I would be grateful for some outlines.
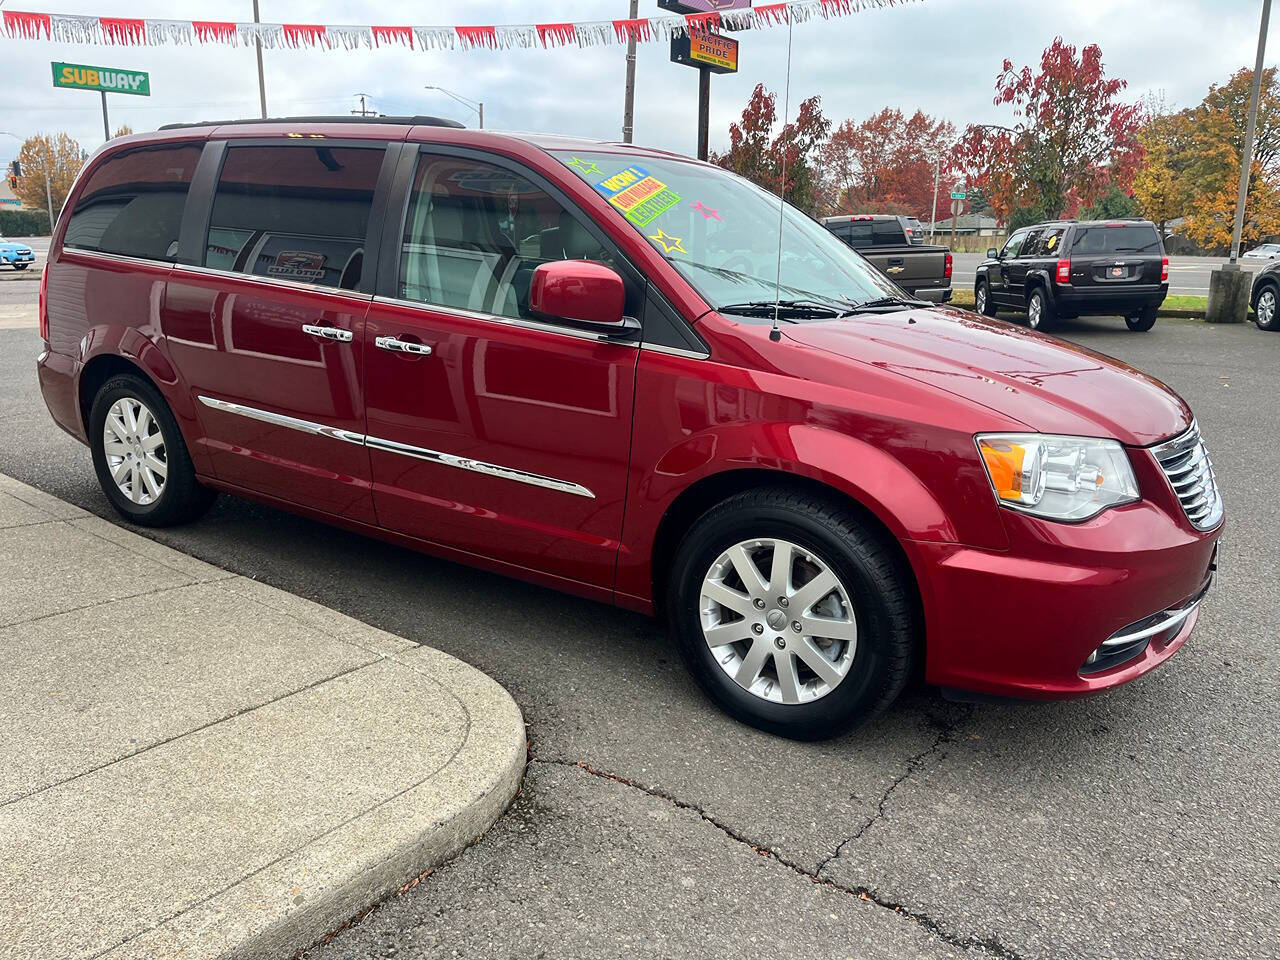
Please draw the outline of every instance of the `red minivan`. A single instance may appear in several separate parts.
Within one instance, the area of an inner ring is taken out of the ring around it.
[[[819,224],[728,171],[663,151],[556,137],[471,131],[432,118],[318,119],[192,125],[111,141],[81,173],[55,232],[41,289],[39,380],[53,419],[89,447],[106,497],[129,522],[157,526],[195,520],[222,490],[512,576],[664,617],[693,674],[716,703],[744,721],[790,737],[828,737],[886,708],[919,665],[927,682],[970,694],[1054,699],[1092,693],[1139,677],[1172,655],[1189,636],[1212,574],[1223,512],[1211,464],[1187,404],[1161,383],[1112,359],[991,318],[911,300]]]

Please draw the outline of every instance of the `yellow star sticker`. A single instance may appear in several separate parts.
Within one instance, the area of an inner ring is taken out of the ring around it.
[[[675,237],[667,235],[660,227],[656,235],[649,235],[648,238],[661,245],[665,254],[674,250],[683,253],[689,252],[682,247],[682,238]]]
[[[603,170],[594,161],[584,160],[574,156],[568,161],[568,165],[576,168],[585,176],[589,176],[595,174],[602,174]]]

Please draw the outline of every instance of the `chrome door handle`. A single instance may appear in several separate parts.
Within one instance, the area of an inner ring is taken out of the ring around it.
[[[432,349],[430,345],[415,342],[403,341],[393,337],[380,336],[375,338],[375,344],[378,348],[390,351],[425,356],[431,355]]]
[[[316,325],[304,324],[302,328],[305,333],[327,339],[340,342],[351,342],[353,339],[353,333],[349,331],[338,328],[318,326]]]

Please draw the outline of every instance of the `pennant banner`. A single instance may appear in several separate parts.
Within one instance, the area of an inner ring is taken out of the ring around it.
[[[425,50],[587,47],[628,42],[649,43],[709,30],[765,28],[845,16],[862,10],[901,5],[914,0],[795,0],[740,10],[633,19],[532,24],[428,26],[398,25],[339,25],[119,18],[3,10],[3,35],[13,40],[51,40],[68,43],[119,46],[193,44],[252,45],[256,42],[268,49],[350,49],[401,46]]]

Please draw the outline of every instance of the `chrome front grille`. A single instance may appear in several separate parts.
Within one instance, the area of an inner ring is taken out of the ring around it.
[[[1212,462],[1202,441],[1197,424],[1193,421],[1191,427],[1180,436],[1153,447],[1152,451],[1169,481],[1192,525],[1199,530],[1210,530],[1220,521],[1223,513],[1222,503],[1217,486]]]

